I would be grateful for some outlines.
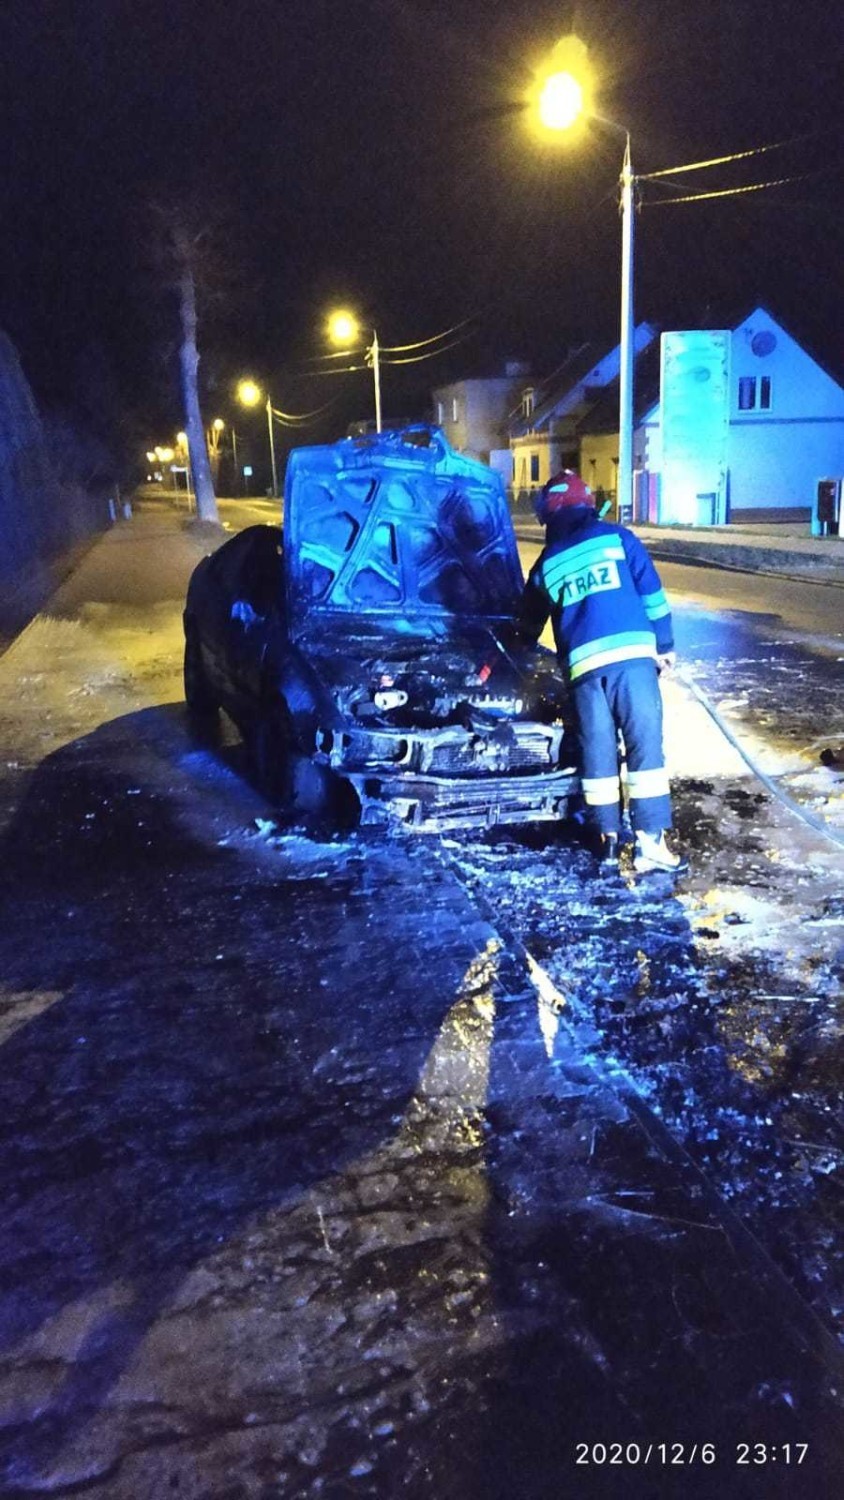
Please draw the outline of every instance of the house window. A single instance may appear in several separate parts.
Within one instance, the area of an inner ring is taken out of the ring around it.
[[[538,483],[539,479],[539,453],[531,453],[530,458],[530,479],[531,483]]]
[[[756,390],[757,382],[755,377],[741,377],[739,381],[738,404],[740,411],[748,411],[756,408]]]
[[[755,410],[770,411],[772,407],[772,379],[769,375],[760,377],[740,377],[738,391],[738,406],[740,411],[750,411]]]
[[[458,422],[458,397],[453,397],[451,402],[452,412],[452,422]]]
[[[522,392],[521,404],[522,416],[526,420],[533,414],[535,406],[535,388],[529,387]]]
[[[438,400],[437,403],[437,424],[442,426],[444,414],[444,407],[442,401]]]

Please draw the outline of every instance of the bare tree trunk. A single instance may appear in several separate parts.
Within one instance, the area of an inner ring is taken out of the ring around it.
[[[179,271],[179,290],[182,339],[180,350],[181,385],[185,409],[185,425],[196,497],[197,517],[202,520],[218,523],[219,519],[199,400],[196,296],[193,272],[188,255],[183,255]]]

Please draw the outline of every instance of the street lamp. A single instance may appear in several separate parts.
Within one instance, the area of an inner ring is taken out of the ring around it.
[[[255,407],[260,403],[263,393],[255,381],[250,378],[244,378],[238,384],[236,392],[238,400],[247,407]],[[273,410],[270,395],[266,394],[265,407],[267,418],[271,461],[272,483],[272,491],[275,498],[278,494],[277,469],[273,425]]]
[[[634,211],[633,194],[635,178],[632,168],[630,134],[624,129],[625,147],[620,177],[620,201],[622,228],[620,317],[619,424],[619,449],[617,491],[618,519],[632,518],[633,458]],[[582,116],[590,114],[588,72],[585,67],[586,48],[577,38],[567,37],[557,44],[552,54],[551,64],[539,81],[536,104],[539,121],[546,129],[556,132],[569,130]]]
[[[355,344],[361,336],[360,324],[354,314],[346,310],[336,310],[328,319],[328,335],[332,342],[341,347],[348,347]],[[380,377],[380,352],[377,331],[373,328],[370,342],[365,351],[365,357],[373,371],[375,407],[376,432],[380,433],[382,429]]]

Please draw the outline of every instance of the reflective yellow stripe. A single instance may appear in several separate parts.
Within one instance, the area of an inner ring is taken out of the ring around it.
[[[628,645],[605,651],[600,651],[588,657],[580,659],[576,664],[570,665],[569,677],[573,682],[580,676],[599,667],[622,661],[643,658],[657,659],[655,645],[647,646]]]
[[[670,789],[668,773],[664,767],[652,769],[635,771],[628,771],[628,785],[630,798],[646,798],[669,795]]]
[[[581,783],[586,803],[590,806],[596,806],[611,805],[619,800],[619,785],[617,776],[598,778],[582,778]]]

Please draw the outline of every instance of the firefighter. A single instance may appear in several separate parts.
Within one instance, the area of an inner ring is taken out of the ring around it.
[[[564,470],[549,480],[537,497],[536,514],[546,529],[546,545],[526,581],[519,621],[519,637],[535,644],[550,614],[558,656],[569,677],[577,719],[583,790],[590,820],[600,833],[602,866],[617,869],[621,811],[618,736],[621,731],[626,758],[629,814],[635,837],[634,867],[638,872],[663,871],[679,873],[689,867],[667,844],[665,833],[672,825],[670,789],[664,758],[659,673],[672,670],[675,660],[670,608],[650,556],[638,538],[627,528],[599,520],[591,488],[573,470]]]

